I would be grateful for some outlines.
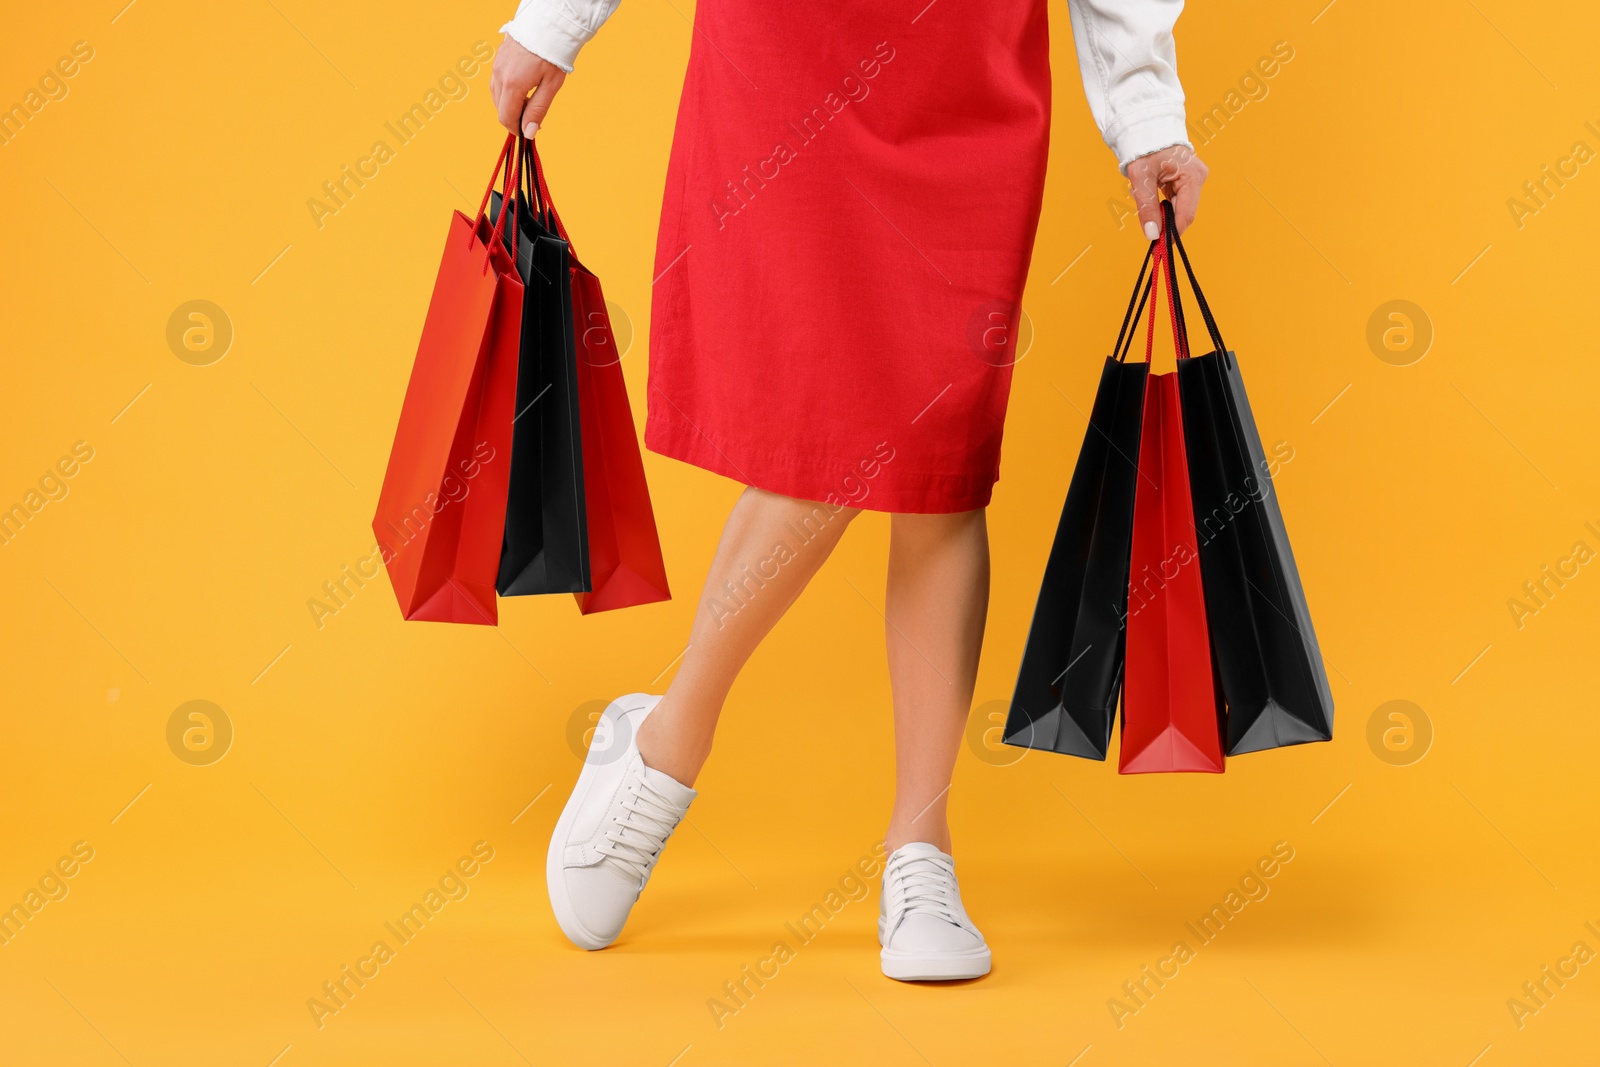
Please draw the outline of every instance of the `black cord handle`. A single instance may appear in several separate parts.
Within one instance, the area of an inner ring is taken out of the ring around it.
[[[552,216],[552,208],[544,196],[545,185],[536,150],[531,139],[525,139],[523,143],[522,158],[524,181],[523,188],[525,199],[529,200],[533,216],[547,231],[554,232],[555,228]]]
[[[1174,211],[1170,200],[1164,200],[1160,203],[1163,214],[1163,239],[1165,240],[1169,270],[1176,261],[1172,254],[1174,247],[1183,263],[1184,268],[1215,350],[1220,353],[1227,350],[1214,316],[1199,284],[1176,227]],[[1185,354],[1188,350],[1186,322],[1183,315],[1179,287],[1174,276],[1172,288],[1173,315],[1182,333],[1182,347]]]
[[[1151,273],[1147,282],[1146,274],[1151,265],[1156,243],[1152,241],[1143,262],[1131,296],[1113,352],[1113,357],[1122,363],[1131,349],[1133,333],[1129,325],[1136,326],[1142,315],[1154,281],[1154,273]]]

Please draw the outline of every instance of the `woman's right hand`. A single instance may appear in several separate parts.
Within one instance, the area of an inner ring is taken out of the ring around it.
[[[1183,235],[1196,217],[1202,187],[1208,176],[1208,169],[1189,145],[1174,145],[1134,159],[1127,165],[1126,174],[1146,239],[1154,241],[1161,234],[1162,216],[1160,205],[1161,193],[1172,200],[1178,233]]]
[[[530,138],[534,136],[545,119],[554,97],[564,81],[566,72],[524,48],[510,37],[506,37],[497,51],[490,81],[490,92],[501,122],[507,129]]]

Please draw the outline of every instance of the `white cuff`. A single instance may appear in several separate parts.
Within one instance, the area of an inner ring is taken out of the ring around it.
[[[559,9],[561,5],[524,4],[513,19],[501,27],[501,31],[531,53],[555,65],[566,72],[571,73],[579,50],[594,35],[582,26],[568,18]]]
[[[1173,145],[1193,146],[1187,136],[1184,111],[1181,105],[1174,109],[1168,104],[1144,112],[1108,130],[1105,139],[1117,157],[1119,168],[1125,175],[1129,163],[1137,158]]]

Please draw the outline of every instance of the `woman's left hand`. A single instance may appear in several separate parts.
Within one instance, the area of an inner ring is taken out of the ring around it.
[[[1178,233],[1183,234],[1196,218],[1201,190],[1209,171],[1190,146],[1176,145],[1136,158],[1128,164],[1126,172],[1145,236],[1152,241],[1161,235],[1160,193],[1172,200]]]
[[[509,130],[529,138],[534,137],[545,119],[554,97],[564,82],[566,73],[558,67],[522,47],[516,40],[506,36],[496,54],[489,86],[491,99],[495,106],[502,124]]]

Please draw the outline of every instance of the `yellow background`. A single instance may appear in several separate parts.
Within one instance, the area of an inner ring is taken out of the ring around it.
[[[875,845],[890,803],[890,729],[880,615],[887,521],[864,517],[736,687],[699,799],[618,946],[593,956],[567,946],[547,911],[542,867],[548,833],[580,764],[568,736],[589,702],[667,683],[734,484],[647,455],[675,601],[583,619],[568,596],[503,602],[500,629],[403,623],[381,578],[318,629],[305,602],[361,556],[449,211],[476,200],[499,142],[483,71],[320,230],[305,204],[509,14],[510,4],[98,1],[8,10],[0,43],[0,105],[18,101],[80,39],[95,55],[0,153],[4,372],[0,507],[18,503],[78,440],[95,455],[1,552],[0,904],[18,901],[79,840],[95,855],[0,953],[0,1061],[97,1065],[966,1063],[1583,1064],[1600,1058],[1600,963],[1589,963],[1519,1029],[1506,1003],[1581,941],[1600,951],[1595,787],[1600,580],[1590,563],[1519,629],[1506,603],[1581,540],[1600,549],[1592,316],[1600,176],[1590,162],[1519,226],[1506,202],[1583,141],[1600,150],[1593,4],[1519,6],[1506,0],[1193,2],[1177,33],[1192,117],[1220,103],[1280,40],[1295,54],[1201,151],[1213,171],[1190,247],[1246,374],[1263,436],[1295,448],[1278,482],[1339,706],[1335,743],[1238,758],[1224,776],[1119,777],[1112,766],[983,746],[963,751],[952,804],[966,900],[997,956],[991,977],[953,989],[899,986],[877,973],[874,896],[850,903],[720,1029],[707,1006]],[[996,581],[976,713],[1007,697],[1095,380],[1142,246],[1113,208],[1123,186],[1082,102],[1064,4],[1052,0],[1058,105],[1046,204],[1026,303],[1037,337],[1018,371],[992,527]],[[654,225],[690,27],[686,0],[629,0],[582,58],[541,138],[553,185],[578,244],[639,337],[624,366],[642,420]],[[427,928],[319,1030],[305,1004],[481,840],[495,855]],[[1269,888],[1119,1029],[1107,1006],[1280,840],[1295,850]],[[221,706],[237,734],[219,763],[187,766],[166,743],[173,709],[196,698]],[[223,307],[236,335],[221,361],[193,367],[167,347],[168,316],[193,298]],[[1435,337],[1421,361],[1396,367],[1368,347],[1368,317],[1395,298],[1423,308]],[[1434,734],[1424,759],[1368,745],[1368,719],[1391,699],[1417,704]]]

